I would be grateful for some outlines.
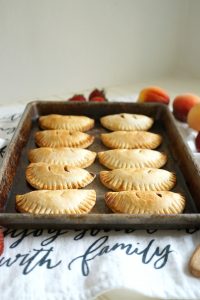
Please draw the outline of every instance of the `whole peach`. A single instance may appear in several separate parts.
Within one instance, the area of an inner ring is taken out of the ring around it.
[[[163,89],[159,87],[155,86],[149,86],[149,87],[142,89],[139,94],[138,101],[139,102],[156,102],[165,104],[169,104],[170,97],[169,96],[167,92]]]
[[[185,122],[187,121],[187,117],[188,113],[192,107],[198,103],[200,103],[200,97],[196,95],[187,93],[189,94],[184,94],[176,96],[173,102],[173,113],[177,120],[178,119],[180,121]]]
[[[187,118],[188,126],[197,131],[200,131],[200,103],[192,107],[188,114]]]

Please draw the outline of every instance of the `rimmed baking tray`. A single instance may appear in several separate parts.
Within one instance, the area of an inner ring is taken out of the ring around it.
[[[175,229],[200,227],[200,170],[191,153],[177,128],[172,114],[165,105],[157,104],[124,103],[90,103],[40,101],[29,103],[26,108],[14,135],[7,150],[0,172],[0,225],[7,227],[24,228],[66,228],[70,229],[107,228],[123,229],[127,228],[134,229]],[[97,202],[90,214],[84,215],[74,215],[58,216],[23,214],[16,211],[15,206],[15,198],[16,194],[23,194],[34,189],[25,181],[25,169],[29,163],[27,154],[29,149],[36,148],[34,140],[34,133],[39,130],[38,121],[39,116],[53,113],[71,115],[85,115],[95,119],[95,128],[88,132],[95,136],[95,142],[88,149],[96,152],[106,150],[106,147],[100,142],[100,133],[107,131],[99,124],[99,118],[105,115],[124,112],[143,114],[153,117],[155,122],[150,131],[161,134],[163,138],[163,143],[156,150],[167,153],[168,157],[168,162],[163,168],[167,170],[175,172],[177,177],[177,183],[173,191],[184,194],[187,202],[185,210],[183,214],[175,215],[141,215],[113,214],[106,206],[104,200],[104,195],[108,190],[101,183],[98,175],[101,170],[106,169],[96,160],[94,164],[86,169],[97,174],[95,181],[85,188],[95,189],[97,193]]]

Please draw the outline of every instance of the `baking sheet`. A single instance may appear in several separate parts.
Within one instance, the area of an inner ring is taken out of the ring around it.
[[[166,106],[158,104],[118,103],[72,103],[42,101],[30,103],[27,107],[23,115],[22,119],[12,140],[4,160],[0,175],[0,224],[6,226],[18,227],[68,228],[138,228],[142,229],[147,228],[151,228],[155,229],[160,228],[171,229],[196,227],[200,225],[200,206],[198,194],[200,196],[200,173],[189,149],[188,149],[176,127],[173,117]],[[97,194],[97,199],[96,204],[90,214],[77,216],[40,216],[18,213],[15,208],[15,198],[16,194],[23,194],[28,192],[34,190],[25,180],[25,169],[29,163],[27,154],[29,150],[36,147],[34,140],[34,133],[39,130],[38,121],[39,116],[53,113],[79,115],[85,115],[95,119],[95,128],[87,133],[95,136],[95,142],[88,149],[96,152],[108,150],[101,142],[100,137],[100,133],[109,132],[99,124],[99,118],[104,115],[119,113],[123,112],[136,113],[144,114],[153,117],[155,122],[150,131],[161,134],[163,138],[163,142],[156,150],[167,153],[168,157],[168,163],[162,168],[176,173],[177,179],[177,183],[172,191],[182,193],[186,198],[186,207],[183,214],[177,215],[137,215],[113,214],[106,206],[104,200],[104,196],[108,189],[102,185],[99,179],[99,172],[107,169],[97,161],[86,169],[97,175],[95,179],[86,189],[95,189]]]

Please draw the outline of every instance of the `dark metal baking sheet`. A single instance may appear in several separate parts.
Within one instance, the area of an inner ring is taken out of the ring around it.
[[[200,226],[200,171],[190,151],[181,136],[175,124],[174,119],[171,113],[165,105],[157,104],[121,103],[82,103],[41,101],[39,102],[33,102],[27,105],[19,125],[7,150],[0,172],[0,225],[8,227],[27,228],[69,228],[73,229],[90,228],[115,228],[122,229],[126,228],[139,229],[168,229],[191,228]],[[95,119],[96,123],[95,128],[88,132],[95,136],[95,142],[88,149],[96,152],[108,149],[101,143],[99,135],[103,132],[108,132],[99,123],[100,116],[124,112],[144,114],[155,118],[155,124],[149,131],[161,134],[163,138],[163,143],[156,149],[165,152],[168,156],[168,163],[162,168],[176,173],[177,179],[177,183],[175,187],[172,191],[181,193],[185,195],[187,202],[185,210],[183,214],[175,215],[141,215],[113,214],[106,206],[104,200],[104,195],[108,189],[103,186],[99,179],[99,170],[107,169],[98,163],[97,158],[94,164],[86,169],[97,174],[96,179],[87,188],[96,190],[97,194],[97,202],[90,214],[84,215],[56,216],[24,214],[20,213],[15,210],[15,198],[16,194],[21,194],[34,190],[25,180],[25,170],[29,162],[27,156],[29,149],[36,147],[34,140],[34,133],[39,130],[38,121],[39,116],[53,113],[77,115],[85,115]]]

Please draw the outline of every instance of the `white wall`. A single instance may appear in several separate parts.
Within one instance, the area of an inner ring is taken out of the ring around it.
[[[178,67],[179,73],[182,73],[188,76],[200,78],[200,0],[188,0],[188,8],[184,24],[184,29],[182,35],[181,45],[179,55],[179,63]]]
[[[184,68],[183,51],[180,46],[183,38],[189,0],[44,0],[0,0],[0,103],[25,99],[44,98],[64,92],[68,93],[99,86],[110,86],[120,84],[126,84],[150,78],[157,78],[173,74],[177,67]],[[199,35],[195,23],[199,24],[198,13],[200,2],[192,0],[193,4],[191,14],[195,13],[195,19],[190,22],[188,33],[192,37],[192,31]],[[188,63],[189,67],[193,68],[193,63],[189,58],[189,52],[192,51],[194,55],[199,56],[194,44],[193,49],[187,47]]]

